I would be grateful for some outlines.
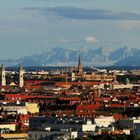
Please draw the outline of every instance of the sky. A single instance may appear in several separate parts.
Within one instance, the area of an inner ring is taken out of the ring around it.
[[[140,0],[0,0],[0,59],[16,59],[33,54],[43,52],[47,49],[55,47],[60,47],[72,49],[79,48],[88,48],[95,49],[101,47],[105,47],[115,49],[126,46],[133,48],[140,48],[140,7]]]

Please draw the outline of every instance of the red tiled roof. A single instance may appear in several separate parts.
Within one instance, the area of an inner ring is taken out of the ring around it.
[[[80,85],[89,86],[94,85],[105,84],[106,82],[67,82],[67,85]],[[58,82],[57,81],[56,86],[61,86],[66,85],[66,82]],[[109,82],[107,82],[107,83],[108,83]]]
[[[122,115],[123,114],[114,113],[116,114],[113,114],[114,119],[116,120],[120,120],[124,118]]]
[[[104,100],[108,101],[111,101],[111,98],[106,98],[108,97],[104,98],[101,98],[97,97],[99,98],[94,98],[95,101],[106,101]]]
[[[26,98],[31,99],[35,98],[33,99],[40,98],[47,98],[48,99],[53,98],[55,97],[49,96],[39,95],[35,95],[31,96],[29,95],[25,96],[27,95],[15,94],[5,94],[5,97],[10,100],[14,100],[23,99],[28,99]]]
[[[102,98],[104,102],[106,100],[107,101],[111,101],[111,98],[107,97],[106,98]]]
[[[72,97],[60,97],[59,100],[63,100],[76,101],[81,101],[81,99],[77,97],[78,98],[74,97],[76,98]]]
[[[122,104],[112,104],[107,107],[124,107],[126,105]]]
[[[102,106],[99,104],[95,104],[91,105],[81,105],[77,106],[76,110],[78,111],[81,110],[86,110],[90,111],[95,110],[100,108]]]

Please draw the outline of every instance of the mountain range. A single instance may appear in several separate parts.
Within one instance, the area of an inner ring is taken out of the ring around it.
[[[126,47],[115,49],[111,49],[104,47],[99,47],[101,48],[93,49],[85,48],[75,49],[55,48],[48,49],[41,53],[35,54],[21,58],[16,60],[10,59],[4,60],[0,60],[0,64],[4,63],[7,66],[19,66],[17,65],[22,64],[25,66],[54,66],[77,65],[78,61],[79,53],[81,56],[81,61],[83,65],[88,66],[140,66],[140,49],[134,48],[130,48]]]

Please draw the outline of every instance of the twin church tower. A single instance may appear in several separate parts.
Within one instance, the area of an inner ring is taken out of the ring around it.
[[[1,86],[6,86],[6,73],[5,66],[6,65],[2,64],[1,69]],[[20,65],[19,72],[19,87],[23,87],[24,85],[24,70],[22,66],[23,65]],[[78,71],[77,75],[79,76],[82,76],[83,74],[83,67],[81,63],[81,59],[79,54],[78,65],[78,70],[77,73]]]
[[[1,71],[1,86],[6,86],[6,75],[5,66],[6,65],[2,64]],[[24,74],[24,70],[22,66],[23,65],[20,65],[19,72],[19,87],[23,87],[24,85],[24,80],[23,76]]]

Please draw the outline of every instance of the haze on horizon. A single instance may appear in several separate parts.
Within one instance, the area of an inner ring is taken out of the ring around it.
[[[103,46],[111,48],[115,48],[127,46],[133,48],[139,48],[140,42],[139,35],[140,37],[140,11],[139,9],[140,1],[132,0],[80,0],[5,0],[1,1],[0,8],[0,59],[5,59],[10,58],[14,59],[18,58],[39,52],[43,51],[48,48],[56,47],[71,48],[81,48],[79,47],[97,48]]]

